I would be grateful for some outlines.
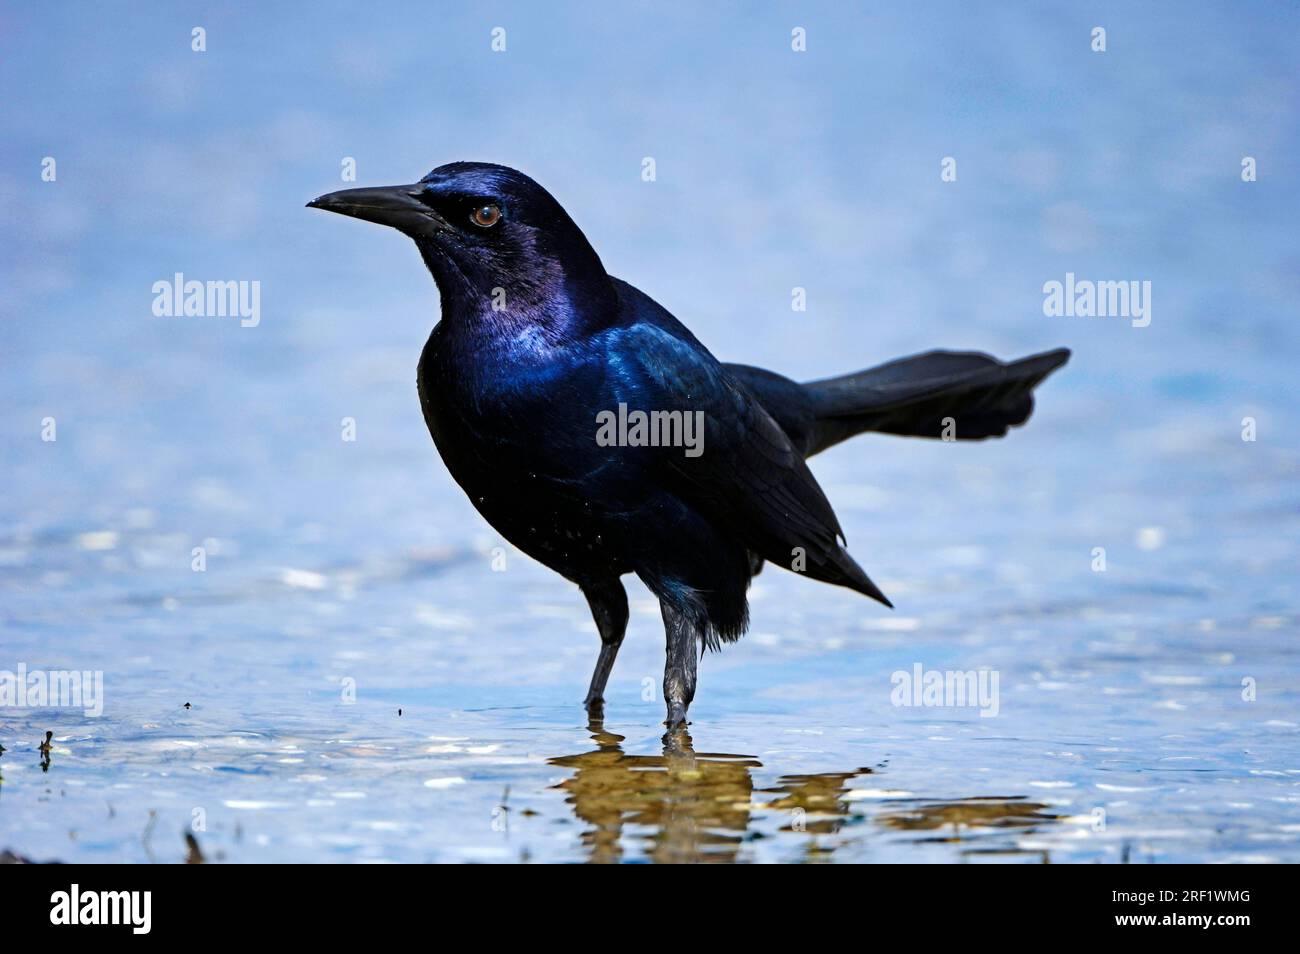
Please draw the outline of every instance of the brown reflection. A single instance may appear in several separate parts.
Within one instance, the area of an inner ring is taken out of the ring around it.
[[[940,802],[935,801],[902,803],[892,802],[889,809],[874,817],[884,827],[917,834],[908,840],[918,843],[952,843],[962,845],[960,852],[964,857],[1005,855],[1036,857],[1044,863],[1050,863],[1049,852],[1023,849],[1015,846],[1015,838],[1038,830],[1057,821],[1060,816],[1050,810],[1050,805],[1017,797],[982,797]]]
[[[589,726],[596,750],[549,760],[550,764],[575,770],[573,775],[555,787],[564,790],[577,818],[591,826],[581,837],[590,861],[603,864],[623,860],[621,839],[626,825],[650,829],[643,837],[650,860],[663,863],[733,863],[748,835],[754,810],[788,812],[792,819],[783,831],[833,832],[850,812],[844,798],[847,780],[868,771],[783,777],[775,788],[762,790],[780,796],[770,803],[755,805],[752,770],[763,766],[753,756],[695,752],[690,735],[683,731],[665,737],[663,755],[627,755],[620,747],[623,737],[606,731],[598,721]],[[808,849],[813,856],[833,850],[818,848],[814,838]]]
[[[792,819],[780,830],[807,832],[817,834],[834,834],[854,812],[846,799],[849,781],[859,776],[872,773],[870,768],[860,768],[852,772],[782,776],[775,787],[761,790],[767,793],[776,793],[779,797],[767,803],[765,807],[790,813]]]
[[[599,864],[624,860],[623,836],[639,839],[653,862],[724,863],[747,860],[741,850],[745,842],[771,836],[772,831],[804,834],[800,847],[804,861],[827,861],[846,840],[840,830],[855,824],[859,840],[877,825],[902,835],[905,843],[936,846],[951,845],[963,860],[1003,856],[1050,862],[1048,851],[1021,847],[1023,838],[1060,822],[1049,805],[1021,797],[976,797],[945,801],[918,799],[852,800],[853,780],[873,772],[869,767],[846,772],[781,776],[773,787],[755,789],[752,771],[763,766],[754,756],[696,752],[685,730],[664,738],[662,755],[630,755],[621,750],[622,736],[606,731],[598,720],[589,725],[594,750],[548,760],[574,773],[558,785],[577,818],[588,826],[581,834],[588,860]]]
[[[784,832],[801,832],[811,835],[802,847],[805,862],[821,862],[830,860],[836,846],[819,839],[818,835],[834,835],[849,821],[861,821],[862,817],[847,799],[849,781],[862,775],[872,773],[871,769],[863,767],[853,772],[782,776],[775,786],[762,791],[779,796],[766,804],[766,808],[786,813],[790,819],[779,829]]]

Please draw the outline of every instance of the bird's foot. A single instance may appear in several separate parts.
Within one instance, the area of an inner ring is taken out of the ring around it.
[[[670,702],[668,707],[667,717],[663,723],[672,731],[683,728],[690,723],[687,720],[687,707],[679,703],[674,703]]]

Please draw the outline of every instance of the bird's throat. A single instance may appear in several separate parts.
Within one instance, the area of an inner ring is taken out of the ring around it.
[[[433,243],[417,242],[422,256],[439,289],[442,319],[460,337],[479,339],[480,344],[488,346],[523,340],[533,347],[564,345],[599,331],[617,319],[617,296],[603,268],[596,274],[584,268],[580,275],[570,274],[555,260],[534,261],[528,269],[507,275],[468,271]]]

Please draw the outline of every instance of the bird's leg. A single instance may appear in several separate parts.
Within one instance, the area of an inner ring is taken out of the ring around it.
[[[597,584],[581,587],[587,599],[601,639],[601,648],[584,704],[590,717],[597,720],[603,717],[605,687],[625,634],[628,618],[628,608],[626,594],[620,582],[616,578],[610,583]]]
[[[665,723],[671,732],[683,728],[687,723],[687,710],[695,694],[697,673],[698,641],[695,629],[690,620],[661,600],[661,610],[666,630],[666,658],[663,688],[667,712]]]

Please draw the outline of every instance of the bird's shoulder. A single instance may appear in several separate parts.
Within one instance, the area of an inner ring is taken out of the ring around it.
[[[659,458],[674,487],[698,507],[731,524],[753,549],[773,560],[798,545],[826,559],[840,550],[836,539],[843,534],[830,505],[804,461],[802,453],[752,393],[666,310],[629,284],[617,284],[629,320],[610,334],[613,356],[607,364],[623,370],[645,409],[704,411],[704,441],[698,458],[667,452]]]
[[[620,303],[619,320],[601,332],[597,349],[608,370],[615,390],[628,392],[646,402],[661,401],[677,406],[687,405],[712,413],[739,410],[736,403],[746,400],[724,367],[694,335],[668,311],[647,295],[628,283],[612,278]]]

